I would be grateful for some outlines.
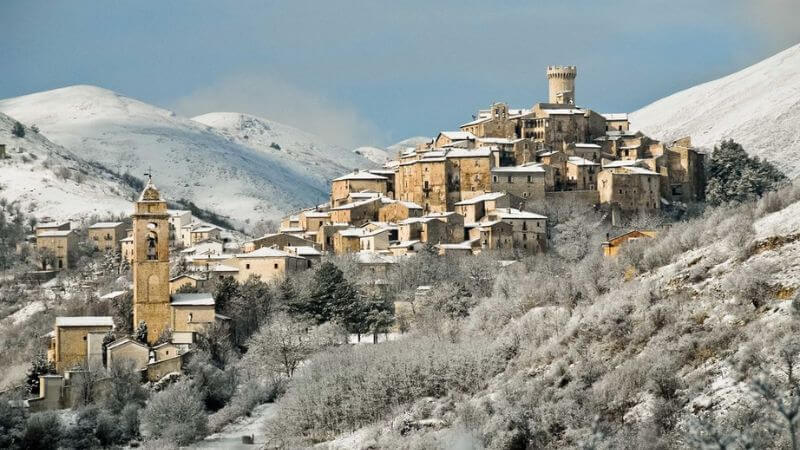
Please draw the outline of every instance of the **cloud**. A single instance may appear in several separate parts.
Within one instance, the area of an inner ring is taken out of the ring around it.
[[[206,87],[201,88],[175,101],[172,107],[176,112],[190,117],[211,112],[232,112],[247,113],[292,126],[317,135],[335,144],[348,147],[374,144],[379,141],[380,132],[377,127],[350,106],[339,105],[322,95],[306,90],[269,74],[241,74],[222,79]]]

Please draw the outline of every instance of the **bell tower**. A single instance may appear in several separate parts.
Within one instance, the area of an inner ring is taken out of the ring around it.
[[[152,345],[165,329],[169,328],[170,320],[169,271],[169,258],[168,249],[169,233],[167,205],[156,188],[149,179],[135,206],[133,221],[134,254],[132,263],[134,288],[133,295],[133,329],[137,327],[140,321],[145,321],[148,330],[147,342]]]

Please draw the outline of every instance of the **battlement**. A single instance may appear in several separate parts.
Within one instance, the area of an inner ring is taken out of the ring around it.
[[[577,74],[577,70],[576,66],[547,66],[547,74],[548,78],[565,78],[574,79]]]

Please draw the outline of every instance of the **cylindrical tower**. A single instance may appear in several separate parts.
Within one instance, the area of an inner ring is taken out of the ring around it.
[[[547,71],[547,75],[549,83],[549,103],[570,104],[575,104],[575,80],[577,71],[575,66],[548,66]]]

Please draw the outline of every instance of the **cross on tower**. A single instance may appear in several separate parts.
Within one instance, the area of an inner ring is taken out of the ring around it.
[[[144,175],[148,177],[148,184],[151,184],[152,182],[152,169],[150,165],[148,168],[148,172],[144,173]]]

